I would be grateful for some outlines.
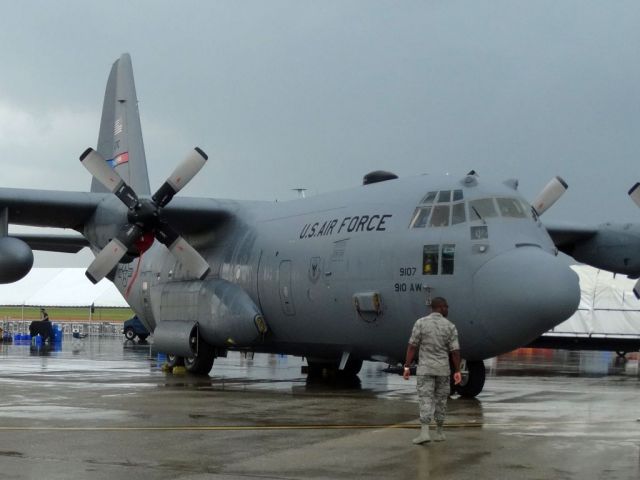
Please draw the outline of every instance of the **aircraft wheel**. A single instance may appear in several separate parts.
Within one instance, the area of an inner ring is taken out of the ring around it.
[[[215,357],[214,351],[209,345],[201,345],[199,349],[198,355],[191,357],[184,357],[184,366],[189,373],[200,375],[208,375],[212,368]]]
[[[329,368],[327,363],[311,361],[307,359],[307,376],[315,378],[322,377],[324,372],[325,368]]]
[[[132,340],[134,339],[136,335],[134,329],[132,328],[128,328],[124,331],[124,335],[127,340]]]
[[[172,368],[178,366],[184,366],[185,362],[184,361],[184,357],[176,356],[177,355],[168,354],[167,356],[166,363],[169,368]]]
[[[310,377],[322,377],[325,373],[329,376],[336,375],[340,377],[355,377],[360,371],[364,361],[361,359],[350,357],[347,361],[344,370],[339,370],[339,364],[334,361],[325,362],[319,361],[311,361],[307,358],[307,375]]]
[[[486,373],[483,361],[466,361],[466,367],[462,369],[462,382],[454,387],[458,394],[463,397],[470,398],[477,396],[482,391],[484,386]]]
[[[344,376],[348,376],[352,377],[358,375],[361,369],[363,364],[363,360],[351,357],[350,356],[346,363],[345,367],[342,371],[338,370],[338,374]]]

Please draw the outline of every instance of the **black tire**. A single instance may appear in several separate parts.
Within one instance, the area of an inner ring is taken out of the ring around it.
[[[143,342],[147,340],[148,335],[142,334],[143,335],[138,335],[138,338],[139,342]]]
[[[124,335],[127,340],[129,340],[133,341],[136,335],[134,329],[130,327],[129,327],[124,331]]]
[[[350,356],[346,363],[345,367],[341,372],[339,369],[338,373],[343,376],[348,376],[350,377],[357,376],[361,369],[363,365],[363,360],[351,357]]]
[[[310,377],[322,377],[325,373],[329,376],[337,375],[337,376],[345,378],[357,376],[361,369],[364,361],[361,359],[350,357],[347,361],[344,369],[339,371],[339,363],[333,362],[311,361],[307,360],[308,365],[307,370],[307,375]]]
[[[311,378],[320,378],[324,375],[325,369],[330,369],[331,365],[327,363],[311,361],[307,360],[307,376]]]
[[[184,366],[184,357],[176,356],[177,355],[168,354],[167,356],[166,363],[168,367],[173,368],[179,366]]]
[[[189,357],[184,357],[184,366],[189,373],[199,375],[208,375],[212,368],[215,358],[215,354],[213,348],[206,344],[201,344],[199,347],[197,356]]]
[[[455,386],[456,392],[461,396],[467,398],[472,398],[478,395],[482,391],[484,386],[486,373],[483,361],[467,361],[466,364],[467,373],[463,375],[462,383]]]

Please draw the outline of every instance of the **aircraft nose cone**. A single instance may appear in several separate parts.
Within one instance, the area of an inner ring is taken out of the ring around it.
[[[482,323],[489,341],[493,346],[493,355],[513,350],[528,343],[571,316],[577,308],[580,300],[580,291],[577,274],[562,260],[536,247],[521,247],[499,255],[486,263],[474,274],[474,298],[477,309],[477,317]]]

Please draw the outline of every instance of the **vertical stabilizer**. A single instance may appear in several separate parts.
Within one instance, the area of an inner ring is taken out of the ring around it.
[[[150,194],[150,189],[140,122],[132,67],[130,55],[125,53],[113,64],[106,87],[98,141],[97,150],[117,172],[127,184],[131,186],[138,194]],[[106,188],[93,178],[91,188],[91,192],[107,192]]]

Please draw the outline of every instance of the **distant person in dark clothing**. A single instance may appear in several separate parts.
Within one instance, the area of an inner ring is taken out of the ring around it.
[[[49,316],[45,309],[41,307],[40,312],[40,320],[43,321],[49,321]]]

